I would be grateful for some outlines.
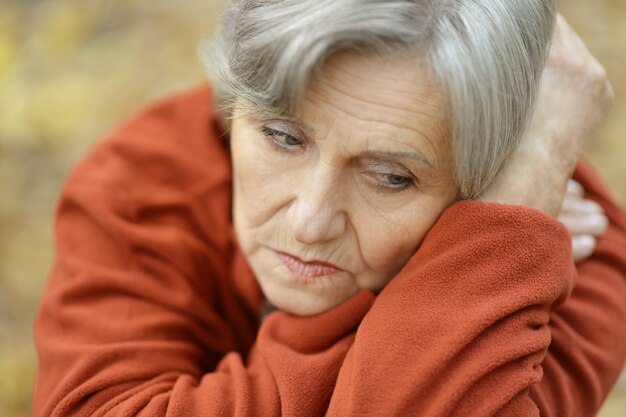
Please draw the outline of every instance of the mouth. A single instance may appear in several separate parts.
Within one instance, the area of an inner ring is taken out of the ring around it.
[[[342,271],[341,269],[334,265],[329,263],[315,260],[309,261],[305,261],[295,256],[283,252],[275,251],[278,257],[290,272],[296,276],[304,278],[313,278],[332,275]]]

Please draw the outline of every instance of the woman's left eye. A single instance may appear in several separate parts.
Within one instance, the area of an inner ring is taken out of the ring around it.
[[[412,178],[400,175],[394,174],[386,174],[384,175],[384,179],[391,187],[398,188],[403,187],[412,183]]]
[[[290,148],[302,146],[303,142],[295,137],[287,133],[274,129],[264,126],[261,131],[265,137],[272,141],[273,144],[283,148]]]
[[[413,176],[394,173],[388,171],[387,168],[374,166],[369,168],[365,173],[368,181],[378,189],[386,190],[399,191],[403,190],[416,183]]]
[[[379,187],[385,189],[402,190],[408,187],[413,183],[413,179],[407,176],[390,173],[385,174],[376,174],[379,178]]]

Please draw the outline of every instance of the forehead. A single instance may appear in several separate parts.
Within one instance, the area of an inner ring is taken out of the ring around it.
[[[333,55],[325,64],[319,75],[312,78],[299,114],[315,138],[329,137],[333,130],[342,135],[344,142],[351,140],[357,147],[370,146],[399,148],[406,147],[420,150],[431,155],[431,159],[440,159],[448,151],[450,138],[447,107],[441,90],[430,78],[427,71],[416,57],[399,57],[389,58],[362,55],[352,52],[344,52]]]

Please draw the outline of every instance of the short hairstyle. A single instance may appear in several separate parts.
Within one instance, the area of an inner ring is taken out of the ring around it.
[[[226,7],[220,27],[212,40],[206,39],[200,45],[199,54],[210,78],[222,110],[231,116],[238,98],[252,105],[249,110],[271,115],[294,115],[313,73],[320,71],[326,59],[337,51],[350,50],[385,56],[399,55],[412,56],[424,61],[433,79],[443,90],[450,110],[455,173],[460,199],[478,198],[495,177],[510,155],[517,147],[532,114],[542,72],[546,62],[555,21],[555,0],[233,0]]]

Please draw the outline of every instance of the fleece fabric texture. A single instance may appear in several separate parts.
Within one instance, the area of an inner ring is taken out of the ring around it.
[[[33,407],[33,416],[174,416],[477,416],[594,416],[618,377],[626,355],[626,216],[587,164],[580,163],[576,175],[591,197],[602,205],[611,223],[591,258],[575,266],[571,259],[570,236],[562,224],[534,209],[483,202],[460,202],[445,210],[404,269],[377,295],[365,289],[337,308],[315,316],[299,317],[277,310],[260,323],[263,294],[237,245],[231,221],[231,168],[226,140],[213,112],[210,86],[204,85],[188,92],[160,101],[107,137],[73,171],[62,190],[55,225],[57,255],[36,321],[36,339],[39,361]]]

